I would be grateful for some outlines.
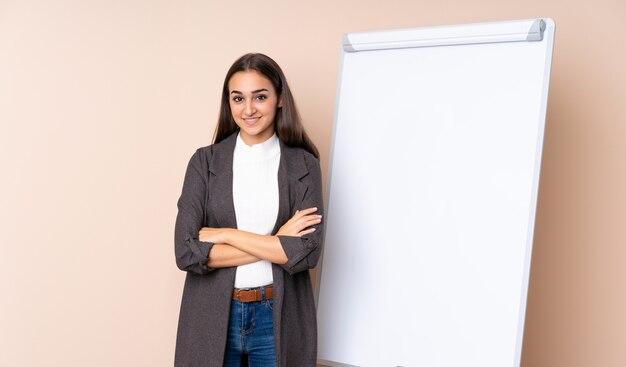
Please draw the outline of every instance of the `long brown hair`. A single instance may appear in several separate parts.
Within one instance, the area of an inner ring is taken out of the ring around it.
[[[274,123],[276,133],[279,139],[288,146],[303,148],[319,159],[319,152],[304,130],[294,99],[283,72],[277,63],[266,55],[258,53],[248,53],[236,60],[227,72],[223,85],[220,112],[216,129],[214,135],[214,143],[218,143],[239,129],[232,116],[229,101],[229,94],[228,85],[229,81],[234,74],[241,71],[256,71],[266,77],[272,84],[279,98],[282,98],[282,107],[278,108]]]

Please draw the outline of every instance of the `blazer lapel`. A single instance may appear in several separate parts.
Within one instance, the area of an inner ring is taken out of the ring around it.
[[[209,166],[209,198],[210,212],[217,224],[212,227],[223,228],[237,228],[236,216],[234,207],[232,187],[233,181],[233,157],[237,134],[238,133],[234,133],[217,144],[213,145],[213,152]],[[208,222],[211,223],[211,217]]]
[[[282,141],[280,142],[281,154],[278,172],[279,196],[279,211],[277,216],[277,220],[272,233],[276,233],[284,223],[288,220],[295,214],[295,210],[307,209],[300,207],[308,186],[300,180],[308,174],[308,172],[302,151],[286,146]]]

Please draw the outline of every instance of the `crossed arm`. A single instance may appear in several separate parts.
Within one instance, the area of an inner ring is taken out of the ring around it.
[[[311,227],[321,222],[321,215],[316,215],[317,208],[309,208],[301,211],[296,211],[295,215],[286,222],[279,230],[276,235],[262,235],[230,228],[214,228],[202,227],[199,232],[199,240],[214,243],[207,266],[214,268],[219,268],[243,265],[263,259],[278,264],[284,264],[289,260],[277,236],[288,236],[301,237],[314,231]]]

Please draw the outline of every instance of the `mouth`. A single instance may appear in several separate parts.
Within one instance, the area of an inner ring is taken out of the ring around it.
[[[256,124],[260,119],[260,117],[257,117],[253,118],[243,118],[243,120],[247,125],[251,126]]]

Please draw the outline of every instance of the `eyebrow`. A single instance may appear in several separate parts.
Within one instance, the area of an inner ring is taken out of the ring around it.
[[[262,92],[268,92],[268,90],[264,88],[256,90],[255,90],[250,93],[254,94]],[[237,90],[233,90],[232,92],[231,90],[231,94],[243,94],[243,93]]]

